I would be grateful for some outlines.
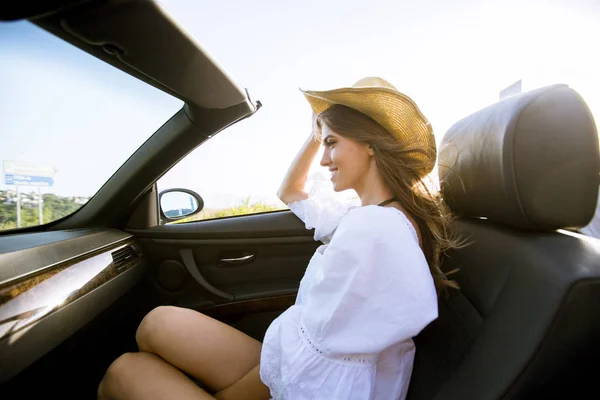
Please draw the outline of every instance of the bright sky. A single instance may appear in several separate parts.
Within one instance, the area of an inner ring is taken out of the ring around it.
[[[217,2],[182,0],[163,0],[159,3],[189,32],[252,97],[265,105],[257,114],[224,131],[192,153],[159,180],[159,188],[186,187],[202,195],[208,208],[230,205],[247,196],[274,202],[275,194],[286,169],[310,131],[310,109],[298,89],[328,89],[350,85],[364,76],[381,76],[414,99],[432,123],[438,140],[455,121],[498,100],[498,91],[522,78],[524,91],[554,83],[566,83],[580,92],[600,121],[600,23],[600,3],[594,0],[494,1],[439,0],[385,1],[239,1]],[[90,57],[25,23],[0,24],[0,160],[28,161],[56,167],[55,186],[44,191],[67,195],[92,196],[137,147],[182,106],[180,102]]]

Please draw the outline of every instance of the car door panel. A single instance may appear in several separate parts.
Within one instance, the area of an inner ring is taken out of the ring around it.
[[[261,339],[260,335],[273,318],[294,303],[299,283],[312,256],[320,242],[314,241],[311,231],[307,230],[302,222],[289,211],[282,211],[262,214],[239,216],[220,219],[159,226],[145,230],[130,230],[139,239],[150,262],[150,268],[147,278],[148,287],[152,290],[158,304],[170,304],[195,309],[237,327],[242,330],[260,332],[251,335]]]

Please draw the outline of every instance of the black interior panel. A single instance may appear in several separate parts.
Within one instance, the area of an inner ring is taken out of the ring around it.
[[[228,244],[218,245],[159,245],[148,239],[140,241],[152,263],[148,278],[155,290],[161,304],[174,304],[194,308],[202,307],[207,305],[227,303],[236,300],[295,294],[310,258],[317,247],[316,243],[284,244],[271,243],[267,240],[260,244],[249,245],[237,245],[234,241]],[[230,294],[231,298],[225,298],[212,293],[188,273],[180,256],[180,249],[191,249],[195,262],[195,266],[205,280],[220,291]],[[221,254],[227,254],[231,251],[242,252],[250,252],[257,255],[255,262],[235,267],[222,267],[216,266]]]

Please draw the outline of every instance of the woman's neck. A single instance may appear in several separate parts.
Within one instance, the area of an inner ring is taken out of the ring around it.
[[[360,198],[362,206],[375,205],[394,197],[393,192],[384,184],[383,179],[376,169],[374,167],[364,176],[361,183],[354,188]]]
[[[377,205],[381,203],[394,197],[393,194],[384,194],[383,192],[379,194],[374,193],[370,193],[366,195],[360,196],[362,206],[373,205]]]

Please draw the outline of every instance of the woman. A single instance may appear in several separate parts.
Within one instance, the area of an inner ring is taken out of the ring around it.
[[[159,307],[146,316],[138,329],[136,337],[140,352],[123,355],[110,366],[99,388],[99,399],[197,398],[241,399],[405,399],[412,370],[415,348],[412,338],[437,317],[437,291],[454,286],[440,270],[440,257],[443,251],[458,244],[448,231],[449,214],[440,200],[430,194],[422,180],[433,168],[436,156],[435,143],[430,125],[413,101],[381,78],[365,78],[352,87],[323,92],[303,92],[314,111],[312,133],[293,162],[277,194],[310,229],[315,228],[315,239],[323,242],[312,258],[301,283],[296,303],[271,324],[262,344],[230,327],[194,311],[172,307]],[[361,203],[340,201],[336,194],[314,186],[310,194],[304,191],[309,167],[319,148],[319,141],[325,146],[320,164],[330,170],[334,191],[355,190]],[[200,381],[208,391],[201,390],[188,376]]]

